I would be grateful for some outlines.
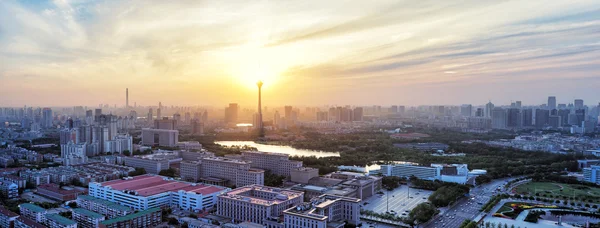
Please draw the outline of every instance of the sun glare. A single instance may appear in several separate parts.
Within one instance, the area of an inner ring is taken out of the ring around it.
[[[255,90],[257,81],[262,81],[264,84],[263,88],[274,85],[277,81],[279,75],[283,70],[283,65],[275,56],[271,51],[258,45],[247,45],[236,51],[235,62],[231,68],[231,76],[243,86]]]

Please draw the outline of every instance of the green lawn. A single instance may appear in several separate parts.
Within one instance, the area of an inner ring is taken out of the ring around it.
[[[519,186],[514,190],[518,194],[535,196],[537,192],[540,196],[544,197],[545,194],[547,198],[548,197],[569,197],[588,198],[593,199],[591,198],[600,199],[600,188],[596,188],[582,185],[574,185],[558,183],[542,182],[530,182]]]

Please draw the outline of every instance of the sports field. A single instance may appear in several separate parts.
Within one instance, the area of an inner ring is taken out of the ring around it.
[[[539,196],[548,197],[575,197],[579,198],[600,199],[600,188],[591,187],[582,185],[575,185],[558,183],[542,182],[530,182],[525,184],[520,185],[513,190],[516,194],[536,196],[538,192]]]

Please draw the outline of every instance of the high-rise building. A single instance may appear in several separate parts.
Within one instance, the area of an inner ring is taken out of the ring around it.
[[[472,105],[470,104],[463,104],[460,109],[462,111],[460,111],[462,116],[470,117],[472,114]]]
[[[575,99],[574,102],[574,108],[577,109],[584,109],[584,101],[581,99]]]
[[[505,129],[507,126],[507,115],[506,110],[502,109],[503,108],[495,107],[497,108],[493,108],[491,115],[492,121],[492,128],[497,129]]]
[[[52,110],[49,108],[45,108],[43,109],[42,122],[42,127],[49,128],[53,126],[53,117]]]
[[[361,107],[355,107],[353,111],[353,120],[356,121],[363,121],[363,108]]]
[[[158,108],[156,111],[156,119],[161,119],[162,117],[161,108]]]
[[[560,116],[561,120],[562,126],[569,125],[569,118],[570,110],[568,109],[560,109],[557,111],[557,115]]]
[[[492,112],[494,108],[494,104],[490,102],[488,102],[485,107],[485,117],[490,118],[492,118]]]
[[[577,109],[576,108],[575,113],[577,120],[577,125],[580,125],[583,121],[587,120],[584,118],[586,117],[585,113],[585,109],[581,108],[583,109]]]
[[[516,104],[516,108],[521,109],[522,107],[522,101],[516,101],[515,104]]]
[[[284,108],[284,112],[285,116],[284,117],[289,120],[292,118],[293,107],[291,106],[285,106]]]
[[[556,97],[554,96],[549,96],[548,99],[547,108],[550,110],[557,109]]]
[[[507,127],[512,128],[520,128],[522,123],[522,117],[519,109],[515,107],[516,108],[511,108],[506,111],[507,113]]]
[[[561,117],[557,115],[550,115],[548,121],[549,126],[551,126],[553,128],[557,128],[561,126],[562,126]]]
[[[148,124],[152,123],[153,119],[153,112],[152,108],[149,108],[149,110],[147,116],[147,120]]]
[[[238,120],[238,104],[234,103],[230,103],[228,107],[225,108],[225,122],[229,124],[237,124]]]
[[[178,129],[177,128],[177,123],[178,121],[174,119],[169,119],[166,117],[162,118],[164,119],[156,119],[154,122],[154,129],[174,130]]]
[[[535,112],[535,124],[536,128],[542,128],[548,125],[549,123],[549,117],[550,111],[546,109],[536,109]]]
[[[476,113],[475,111],[475,116],[478,117],[483,117],[484,115],[484,110],[481,108],[477,108]]]
[[[524,109],[521,111],[522,119],[522,126],[525,127],[529,127],[533,126],[533,110],[531,109]]]

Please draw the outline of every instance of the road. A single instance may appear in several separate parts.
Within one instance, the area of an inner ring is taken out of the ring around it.
[[[428,223],[423,226],[425,227],[430,228],[445,227],[460,227],[460,224],[465,220],[472,220],[478,216],[481,212],[479,211],[483,205],[489,201],[496,193],[497,195],[496,189],[505,185],[505,182],[512,179],[507,178],[503,179],[498,179],[491,182],[471,189],[469,198],[464,198],[460,200],[452,206],[441,212],[440,215]],[[499,193],[505,193],[503,191]]]

